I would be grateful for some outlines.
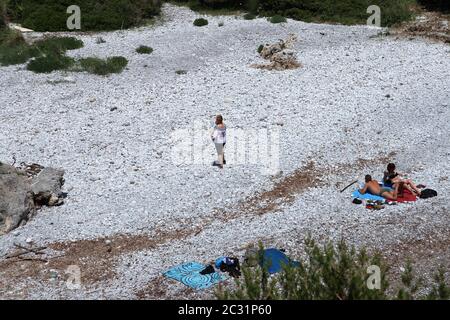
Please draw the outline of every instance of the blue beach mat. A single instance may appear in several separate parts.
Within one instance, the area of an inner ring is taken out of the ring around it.
[[[215,272],[210,274],[203,275],[199,273],[207,267],[202,264],[195,262],[191,262],[185,264],[173,267],[163,274],[165,277],[173,279],[178,281],[182,283],[187,286],[197,290],[204,289],[211,287],[211,286],[227,279],[225,275]]]
[[[380,196],[374,195],[366,192],[364,195],[359,192],[359,188],[352,193],[352,198],[357,198],[363,200],[383,201],[387,200],[386,199]],[[384,185],[380,184],[380,187],[385,188],[387,188],[393,190],[392,188],[387,185]]]
[[[268,271],[271,275],[272,274],[282,271],[282,266],[285,265],[290,265],[295,267],[299,267],[300,263],[295,261],[290,260],[284,253],[277,249],[273,248],[269,249],[264,250],[263,256],[263,260],[260,264],[263,268],[263,266],[268,267]]]
[[[360,190],[355,190],[352,194],[352,198],[357,198],[363,200],[369,200],[380,201],[384,201],[385,199],[385,198],[368,193],[362,194],[358,191]]]

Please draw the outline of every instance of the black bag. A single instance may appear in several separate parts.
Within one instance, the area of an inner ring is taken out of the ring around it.
[[[201,275],[204,275],[214,273],[215,271],[214,267],[210,265],[208,265],[205,269],[200,272]]]
[[[421,199],[425,199],[437,196],[437,192],[435,190],[429,189],[425,189],[421,191],[420,197]]]
[[[228,272],[230,276],[235,278],[239,278],[241,274],[240,267],[239,259],[234,257],[232,258],[226,258],[226,261],[229,263],[222,262],[220,266],[220,270],[223,272]]]

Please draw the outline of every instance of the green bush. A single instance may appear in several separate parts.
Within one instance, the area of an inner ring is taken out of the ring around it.
[[[128,63],[127,59],[123,57],[112,57],[105,60],[100,58],[88,57],[90,58],[79,59],[79,63],[82,69],[83,70],[93,74],[102,75],[106,75],[114,73],[120,73],[124,70]]]
[[[35,47],[31,47],[25,44],[17,45],[12,47],[6,46],[0,46],[0,65],[5,66],[21,64],[25,63],[32,58],[37,57],[40,53]]]
[[[325,22],[347,24],[365,24],[370,14],[367,13],[367,8],[372,5],[377,5],[381,8],[382,16],[382,26],[389,26],[412,18],[412,12],[410,9],[413,5],[417,4],[417,0],[312,0],[258,0],[236,1],[214,0],[179,0],[176,2],[183,2],[188,3],[191,9],[196,10],[205,10],[203,9],[219,10],[223,8],[238,9],[243,9],[257,16],[261,16],[272,17],[277,15],[293,19],[311,22]],[[426,2],[430,8],[436,8],[446,11],[450,5],[448,0],[418,0],[424,3]]]
[[[53,37],[38,41],[34,44],[40,50],[47,53],[58,53],[62,54],[69,50],[75,50],[83,47],[84,45],[83,41],[72,37]]]
[[[44,59],[39,59],[31,64],[31,70],[47,70],[46,65],[56,60],[57,62],[55,70],[59,70],[60,65],[65,65],[67,60],[61,57],[61,59],[57,59],[57,56],[62,56],[68,50],[78,49],[84,46],[82,41],[72,37],[50,38],[38,41],[32,45],[27,44],[19,32],[11,30],[8,30],[0,32],[0,65],[13,65],[26,63],[29,60],[34,57],[38,58],[41,57]]]
[[[197,18],[199,19],[195,19],[193,23],[194,25],[199,27],[208,25],[208,20],[207,20],[203,18]]]
[[[160,11],[161,1],[147,0],[109,0],[105,1],[89,0],[84,0],[77,3],[81,10],[81,27],[83,31],[117,30],[119,29],[128,28],[139,25],[147,19],[159,14]],[[66,13],[67,8],[75,3],[71,0],[11,0],[9,10],[13,19],[20,23],[25,27],[38,31],[68,31],[66,24],[69,14]]]
[[[226,9],[238,9],[244,7],[246,1],[236,0],[172,0],[175,2],[180,3],[187,4],[191,10],[199,11],[207,9],[215,9],[219,10]]]
[[[0,46],[6,46],[11,47],[13,46],[25,44],[25,41],[21,33],[17,31],[9,29],[10,28],[3,28],[5,29],[0,29]]]
[[[389,268],[378,253],[369,254],[365,249],[357,250],[341,241],[335,246],[331,241],[321,247],[309,238],[305,241],[306,259],[299,259],[300,263],[299,267],[283,266],[283,272],[272,276],[268,272],[268,266],[263,267],[244,265],[242,269],[243,279],[236,279],[236,288],[229,290],[220,285],[216,293],[216,298],[223,300],[271,300],[275,299],[286,300],[362,300],[385,299],[412,299],[417,297],[423,299],[449,299],[450,289],[445,282],[445,275],[442,269],[437,275],[431,291],[428,295],[417,296],[422,282],[415,279],[411,266],[409,262],[405,271],[402,276],[400,288],[390,290],[389,282],[386,276]],[[367,269],[371,266],[378,266],[380,271],[379,289],[370,289],[368,285],[369,279],[373,271]],[[262,245],[254,260],[258,263],[262,257]]]
[[[450,12],[450,1],[446,0],[419,0],[419,4],[423,5],[426,9],[431,10],[436,10],[444,12]]]
[[[281,15],[294,19],[299,20],[319,22],[335,22],[345,24],[365,24],[370,14],[367,13],[367,8],[372,5],[377,5],[381,8],[382,16],[382,26],[389,26],[412,18],[412,13],[410,9],[412,5],[416,4],[416,0],[398,0],[394,1],[384,0],[259,0],[260,15],[268,16]]]
[[[287,22],[286,18],[280,15],[276,15],[272,16],[269,20],[271,23],[275,23],[274,24]]]
[[[261,53],[264,47],[264,45],[263,44],[259,45],[259,47],[257,48],[257,52],[260,53]]]
[[[50,73],[57,70],[66,70],[73,66],[75,61],[71,58],[63,55],[55,54],[49,54],[47,55],[38,57],[28,63],[27,69],[36,73]]]
[[[246,20],[252,20],[256,18],[256,15],[255,15],[251,13],[247,13],[242,17]]]
[[[7,8],[8,2],[5,0],[0,0],[0,30],[8,28],[7,27]]]
[[[154,51],[153,50],[151,47],[145,46],[141,46],[136,49],[136,51],[137,53],[142,54],[150,54]]]

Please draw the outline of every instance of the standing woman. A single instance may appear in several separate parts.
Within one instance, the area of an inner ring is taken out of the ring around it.
[[[215,145],[218,157],[218,161],[213,164],[218,166],[222,169],[225,162],[224,155],[224,147],[226,143],[226,127],[224,123],[223,124],[223,119],[222,115],[217,115],[216,117],[214,129],[212,134],[211,137]]]

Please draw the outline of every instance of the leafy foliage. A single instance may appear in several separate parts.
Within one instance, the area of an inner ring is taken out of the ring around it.
[[[297,300],[366,300],[389,299],[414,299],[422,287],[422,281],[415,279],[410,262],[402,275],[402,285],[395,295],[389,289],[389,282],[386,276],[389,269],[379,253],[368,254],[365,249],[357,250],[353,247],[349,247],[343,240],[334,245],[331,241],[320,247],[315,241],[308,237],[305,241],[306,259],[300,259],[300,266],[283,266],[283,271],[276,275],[269,275],[267,266],[262,267],[258,266],[252,267],[248,264],[244,265],[242,269],[243,278],[236,280],[235,289],[226,289],[221,285],[216,292],[216,298],[224,300],[236,299],[241,300],[262,300],[266,299]],[[439,299],[448,299],[450,295],[450,289],[445,282],[445,272],[441,269],[434,279],[436,283],[428,295],[418,298]],[[370,288],[368,284],[372,281],[370,271],[373,266],[378,266],[380,273],[379,288]],[[261,243],[257,260],[261,263],[263,249]]]
[[[283,23],[287,21],[286,18],[280,15],[275,15],[269,19],[270,22],[275,24],[279,23]]]
[[[136,50],[137,53],[142,54],[150,54],[154,51],[153,50],[151,47],[145,46],[141,45],[143,46],[138,47]]]
[[[58,57],[64,55],[67,50],[73,50],[83,47],[83,43],[82,41],[72,37],[50,38],[38,41],[32,45],[27,44],[19,32],[7,29],[0,32],[0,64],[5,66],[25,63],[32,58],[40,58],[33,62],[29,70],[41,72],[41,70],[51,70],[50,64],[55,61],[55,70],[59,70],[62,66],[66,66],[70,65],[69,60]]]
[[[105,60],[103,59],[92,57],[80,59],[79,63],[82,69],[83,70],[93,74],[100,75],[107,75],[113,73],[121,73],[127,65],[128,63],[127,59],[123,57],[118,56],[116,57],[112,57]]]
[[[57,70],[66,70],[73,66],[75,62],[74,59],[63,55],[51,53],[47,55],[36,58],[28,63],[27,69],[36,73],[50,73]]]
[[[207,20],[203,18],[197,18],[199,19],[195,19],[193,23],[194,25],[199,27],[208,25],[208,20]]]
[[[256,15],[255,15],[251,13],[247,13],[242,17],[246,20],[252,20],[256,18]]]
[[[450,12],[450,1],[446,0],[418,0],[419,4],[423,5],[426,9],[431,10],[436,10],[444,12]]]
[[[261,16],[272,17],[277,15],[298,20],[313,22],[328,22],[346,24],[365,24],[370,14],[367,13],[367,8],[372,5],[378,5],[381,10],[382,26],[389,26],[407,20],[411,19],[412,15],[410,8],[418,2],[415,0],[398,0],[394,1],[388,0],[258,0],[236,1],[214,0],[203,1],[201,0],[178,0],[175,2],[181,2],[188,3],[189,7],[194,10],[227,8],[248,10],[251,14]],[[429,0],[435,3],[448,2],[448,0]],[[428,0],[418,0],[424,2]],[[449,6],[444,4],[444,7]]]
[[[262,44],[258,46],[257,51],[259,53],[261,53],[264,47],[264,45]]]
[[[141,24],[144,20],[159,14],[160,10],[161,1],[147,0],[105,0],[101,1],[91,0],[84,0],[77,3],[81,10],[81,26],[83,31],[98,30],[114,30],[132,27]],[[12,19],[20,23],[25,27],[38,31],[67,31],[66,21],[69,16],[66,11],[68,7],[74,4],[72,0],[11,0],[9,6],[10,15]]]

